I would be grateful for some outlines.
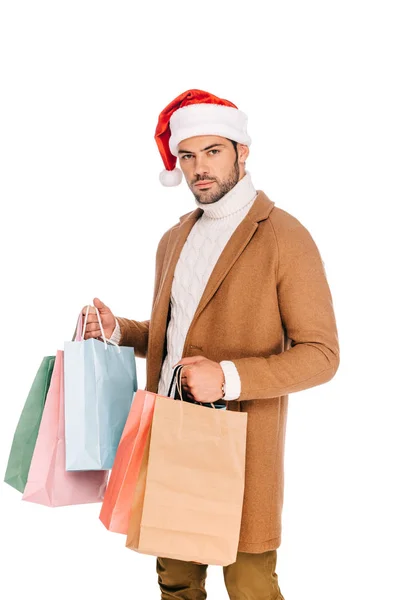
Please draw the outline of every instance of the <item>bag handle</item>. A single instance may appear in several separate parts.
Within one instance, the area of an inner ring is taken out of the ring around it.
[[[82,311],[80,312],[73,339],[73,341],[85,341],[84,337],[86,330],[88,315],[89,315],[90,305],[87,305],[84,323],[82,329]],[[117,348],[120,354],[121,350],[118,344],[111,340],[106,338],[104,331],[103,326],[101,319],[100,314],[96,306],[94,306],[97,316],[104,344],[106,350],[108,349],[107,342],[108,342],[118,347]]]
[[[185,365],[180,364],[175,367],[172,378],[169,388],[168,392],[168,396],[170,397],[174,381],[177,376],[177,387],[180,397],[181,402],[180,407],[180,414],[179,421],[180,421],[178,433],[178,437],[182,439],[183,421],[183,407],[182,386],[181,377],[183,369]],[[215,410],[215,418],[218,424],[218,432],[220,438],[222,434],[222,423],[220,419],[219,411],[214,405],[214,403],[210,403]]]
[[[73,336],[72,341],[82,341],[82,312],[80,312],[78,318],[77,324],[76,325],[75,332]]]
[[[183,424],[183,409],[182,386],[181,377],[184,365],[178,365],[174,371],[173,379],[170,386],[171,391],[172,384],[176,375],[177,377],[177,387],[180,397],[180,412],[178,436],[180,438],[182,438]],[[221,437],[222,433],[222,424],[220,420],[220,416],[219,412],[214,405],[214,403],[210,403],[215,410],[214,413],[218,428],[218,436]]]
[[[171,395],[172,389],[176,375],[177,375],[178,371],[182,369],[184,365],[177,365],[174,369],[173,374],[168,391],[167,396],[170,397]]]

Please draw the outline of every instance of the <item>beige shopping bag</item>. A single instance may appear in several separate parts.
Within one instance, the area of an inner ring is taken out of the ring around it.
[[[244,493],[247,414],[234,411],[220,410],[157,395],[151,431],[145,451],[132,503],[126,546],[140,553],[208,564],[224,566],[235,562],[237,555]]]

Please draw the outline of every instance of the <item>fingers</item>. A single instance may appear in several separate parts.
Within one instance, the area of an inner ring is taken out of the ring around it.
[[[92,338],[96,338],[102,335],[101,332],[96,312],[94,306],[89,306],[89,313],[87,317],[86,328],[85,332],[84,339]],[[81,311],[84,320],[86,316],[87,306],[86,305]]]
[[[190,399],[194,399],[193,395],[190,392],[190,388],[188,384],[187,383],[187,379],[186,377],[182,377],[181,384],[182,382],[182,388],[185,393]]]
[[[86,333],[100,330],[99,324],[96,311],[95,311],[94,307],[90,306],[89,309],[89,313],[87,317],[86,325],[85,338],[86,340]],[[86,316],[86,308],[85,306],[82,310],[83,319],[85,320]],[[96,336],[91,336],[94,337],[98,337]]]
[[[101,335],[101,331],[100,327],[98,323],[92,323],[94,324],[87,325],[85,334],[86,333],[88,333],[92,334],[98,332],[100,332],[96,335]]]
[[[199,402],[198,400],[195,400],[194,394],[190,392],[191,388],[189,381],[190,373],[189,375],[188,371],[192,370],[192,366],[188,365],[189,366],[184,366],[181,371],[181,380],[182,388],[187,398],[191,400]],[[186,373],[185,375],[185,371],[186,369]]]
[[[181,379],[187,379],[187,372],[191,370],[191,366],[187,366],[185,365],[181,370]]]
[[[194,400],[194,397],[192,393],[190,393],[189,388],[187,385],[182,385],[182,390],[183,392],[189,399]]]
[[[93,314],[97,320],[97,314],[95,309],[93,306],[89,306],[89,308],[88,323],[90,319],[94,320],[93,319],[91,315]],[[86,316],[86,312],[87,306],[84,306],[81,312],[84,318]]]
[[[98,308],[99,312],[102,313],[108,312],[110,311],[109,307],[104,304],[99,298],[95,297],[93,300],[94,305]]]
[[[98,331],[90,332],[85,332],[84,340],[86,340],[90,338],[98,338],[102,335],[100,330],[96,330]]]
[[[98,324],[98,320],[96,315],[89,314],[87,320],[87,326],[94,324]],[[85,320],[85,315],[84,318]]]

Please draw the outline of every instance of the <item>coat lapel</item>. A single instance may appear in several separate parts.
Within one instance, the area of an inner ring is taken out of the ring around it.
[[[192,228],[197,220],[203,213],[202,209],[198,208],[198,209],[180,217],[180,225],[175,228],[171,233],[166,251],[161,279],[158,293],[155,301],[155,305],[163,298],[169,298],[172,286],[173,277],[178,260],[185,242]]]
[[[274,205],[262,192],[258,192],[258,195],[247,215],[239,224],[226,244],[211,273],[192,320],[188,333],[193,324],[217,291],[222,282],[250,241],[258,227],[258,222],[267,218]]]

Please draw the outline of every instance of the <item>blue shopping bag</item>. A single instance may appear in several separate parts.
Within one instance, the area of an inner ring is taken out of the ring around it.
[[[84,339],[89,308],[86,311],[85,321],[82,330],[82,314],[80,314],[74,339],[64,343],[64,377],[65,411],[66,471],[85,470],[107,470],[112,468],[116,452],[130,409],[134,394],[137,389],[137,378],[134,348],[116,345],[105,337],[99,312],[95,306],[101,330],[103,341],[94,338]]]

